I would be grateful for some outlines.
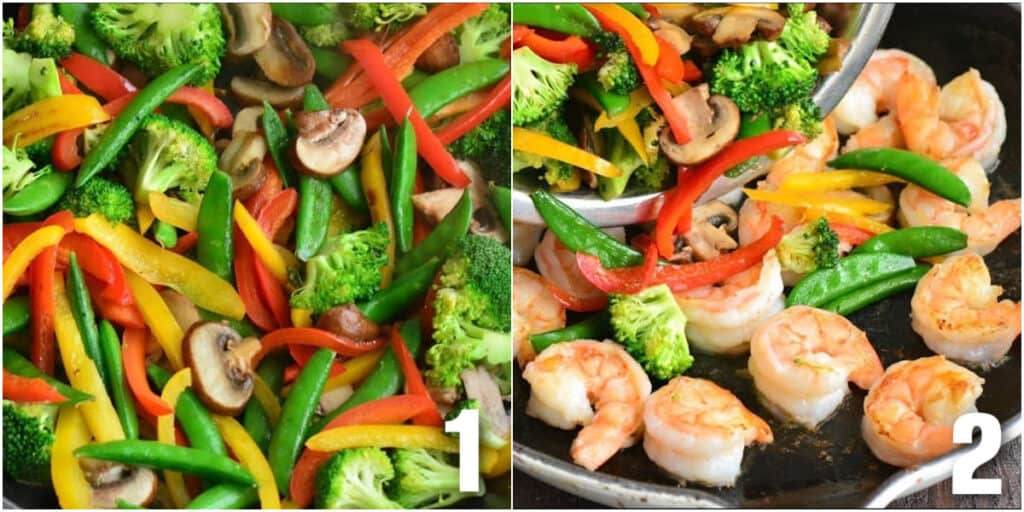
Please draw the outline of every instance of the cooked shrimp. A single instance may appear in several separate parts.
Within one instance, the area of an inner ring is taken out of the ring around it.
[[[788,174],[799,173],[821,172],[825,170],[827,162],[835,156],[839,145],[838,137],[833,116],[827,116],[823,122],[822,131],[817,137],[810,141],[794,148],[772,164],[766,179],[769,190],[776,190]]]
[[[552,426],[567,430],[583,425],[572,445],[571,454],[574,463],[594,471],[621,449],[632,445],[642,430],[642,414],[644,402],[651,393],[651,382],[641,366],[619,345],[611,341],[579,340],[552,345],[539,354],[523,371],[523,378],[532,386],[526,412]]]
[[[908,73],[921,78],[925,82],[935,84],[936,80],[933,71],[924,61],[910,53],[895,49],[875,51],[853,84],[833,111],[839,133],[846,135],[856,132],[878,121],[878,113],[894,110],[896,106],[896,96],[902,76]]]
[[[864,416],[862,420],[862,435],[876,457],[889,464],[902,467],[908,467],[937,457],[953,450],[952,426],[956,419],[963,414],[976,411],[975,401],[981,393],[984,380],[969,370],[947,360],[942,355],[894,363],[871,388],[864,401]]]
[[[748,366],[756,388],[772,411],[784,419],[791,419],[812,429],[829,417],[849,392],[848,380],[865,390],[884,372],[881,363],[865,334],[844,317],[834,313],[804,306],[797,306],[785,310],[760,325],[755,331],[751,341],[751,355]]]
[[[993,86],[982,79],[977,70],[972,68],[943,87],[940,92],[937,86],[911,74],[905,75],[899,88],[896,107],[900,126],[909,149],[937,160],[970,156],[977,160],[987,169],[992,168],[1006,135],[1006,118],[1004,106]]]
[[[562,328],[566,326],[565,309],[547,287],[542,277],[527,269],[520,267],[513,267],[513,317],[512,328],[513,348],[519,364],[523,365],[532,360],[536,354],[528,336]]]
[[[674,379],[655,392],[645,403],[643,419],[645,426],[644,449],[651,460],[680,480],[700,482],[712,486],[733,486],[739,473],[744,447],[755,442],[765,444],[773,442],[773,433],[765,421],[748,410],[734,394],[708,380],[681,376]]]
[[[541,275],[557,287],[582,300],[598,299],[607,295],[588,281],[582,274],[578,266],[575,253],[566,247],[551,230],[548,230],[534,252],[534,259]]]
[[[984,367],[997,363],[1004,357],[1021,333],[1021,305],[1010,300],[998,300],[1004,289],[992,285],[989,272],[982,257],[975,254],[965,254],[952,257],[934,267],[918,282],[911,303],[912,328],[920,335],[931,350],[957,361]]]
[[[755,328],[761,323],[785,308],[780,265],[774,251],[769,251],[763,258],[761,264],[729,278],[719,286],[710,286],[687,291],[675,295],[676,300],[687,318],[686,332],[688,340],[696,349],[710,353],[733,354],[745,352]]]
[[[1007,237],[1021,227],[1021,199],[1003,200],[989,205],[989,182],[983,169],[977,161],[967,158],[951,161],[945,165],[964,182],[971,193],[971,205],[966,208],[939,197],[915,185],[908,185],[901,193],[899,199],[899,214],[901,223],[905,226],[944,226],[959,229],[968,235],[968,246],[961,253],[972,252],[983,256],[989,254]]]
[[[771,226],[771,220],[774,215],[781,220],[783,225],[783,232],[787,233],[803,222],[803,212],[801,208],[755,200],[748,198],[743,203],[739,210],[738,217],[738,241],[742,247],[755,241],[765,234]],[[761,182],[758,188],[763,188],[765,182]]]
[[[875,122],[865,126],[849,137],[842,149],[843,153],[858,149],[871,148],[893,148],[902,149],[907,146],[894,111],[882,116]]]

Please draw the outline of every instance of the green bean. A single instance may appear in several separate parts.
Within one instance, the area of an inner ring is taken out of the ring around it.
[[[311,46],[309,48],[313,56],[317,75],[332,81],[336,80],[351,64],[352,60],[349,56],[341,53],[335,48],[322,48]]]
[[[102,443],[88,444],[75,450],[75,456],[132,465],[149,467],[155,469],[177,471],[195,475],[211,481],[234,483],[253,486],[256,482],[250,473],[236,462],[224,455],[219,455],[195,448],[178,446],[155,441],[141,440],[122,440]]]
[[[331,23],[335,21],[337,16],[333,4],[321,3],[271,3],[272,14],[289,22],[295,25],[318,25]]]
[[[900,292],[913,289],[917,283],[930,269],[932,265],[922,264],[907,270],[890,275],[884,279],[855,290],[839,297],[824,305],[822,309],[829,310],[844,316],[848,315],[864,307]]]
[[[427,261],[433,258],[445,258],[459,243],[466,234],[472,221],[473,206],[470,191],[466,189],[459,201],[455,206],[435,227],[430,234],[408,252],[399,258],[395,268],[396,275],[402,276],[420,267]]]
[[[108,377],[107,386],[110,390],[113,402],[124,432],[127,439],[137,439],[139,434],[139,425],[134,400],[127,389],[121,350],[121,343],[118,334],[111,323],[105,319],[99,323],[99,343],[102,355],[102,361]]]
[[[233,223],[232,212],[233,204],[232,181],[228,175],[218,170],[214,170],[210,177],[200,205],[197,223],[198,240],[196,247],[196,258],[199,263],[226,281],[233,282]]]
[[[643,255],[631,247],[620,242],[598,228],[548,191],[538,190],[530,195],[539,214],[544,220],[546,225],[566,247],[575,252],[582,252],[598,257],[605,267],[613,268],[640,265],[643,261]]]
[[[5,346],[3,348],[3,368],[13,374],[29,378],[41,378],[68,399],[67,405],[72,405],[94,399],[91,395],[75,389],[68,385],[42,372],[20,353],[12,348]]]
[[[178,238],[177,229],[172,225],[157,219],[153,224],[151,229],[155,240],[165,248],[172,248],[176,246]]]
[[[258,502],[258,488],[237,484],[223,483],[209,488],[197,496],[187,505],[185,509],[216,510],[250,508]]]
[[[530,335],[529,339],[535,351],[539,353],[553,344],[580,339],[601,339],[607,336],[609,329],[609,315],[607,311],[602,311],[578,323],[556,330],[538,334]]]
[[[362,188],[360,174],[360,170],[355,162],[350,167],[341,173],[330,178],[329,182],[334,189],[345,203],[350,207],[358,212],[368,212],[368,208]]]
[[[827,163],[829,167],[839,169],[860,169],[871,170],[892,175],[918,185],[935,194],[963,206],[969,206],[971,202],[971,193],[962,179],[937,162],[910,151],[890,148],[865,148],[848,152]]]
[[[401,255],[410,251],[413,246],[413,214],[412,196],[415,183],[417,159],[417,143],[414,129],[410,120],[406,119],[396,135],[395,149],[392,162],[391,203],[395,229],[396,245]]]
[[[427,292],[442,261],[440,258],[433,258],[411,271],[397,279],[387,288],[378,292],[376,296],[358,306],[366,317],[377,324],[387,323],[393,320],[407,309]]]
[[[3,201],[3,213],[18,217],[33,215],[44,211],[57,203],[69,187],[73,179],[73,173],[57,172],[48,166],[36,172],[40,176],[11,196]]]
[[[268,450],[267,457],[279,489],[288,489],[292,470],[302,448],[309,427],[329,375],[331,366],[335,356],[334,352],[326,349],[319,349],[309,360],[298,375],[282,408],[281,417],[272,435]]]
[[[915,258],[922,258],[946,254],[966,248],[967,244],[967,235],[957,229],[939,226],[921,226],[906,228],[880,234],[875,236],[853,250],[850,254],[859,254],[881,252],[901,254]]]
[[[242,424],[259,447],[265,452],[269,445],[273,427],[267,414],[258,400],[250,400],[243,413]],[[263,360],[257,370],[259,376],[276,395],[280,392],[283,383],[284,371],[287,361],[283,355],[277,354],[271,354]]]
[[[3,335],[7,336],[28,327],[31,317],[31,304],[29,296],[25,295],[19,295],[9,298],[3,305]]]
[[[176,417],[189,441],[190,445],[194,448],[218,455],[227,455],[226,447],[210,413],[191,389],[186,389],[179,397],[175,407]],[[154,364],[148,364],[147,373],[158,389],[162,389],[172,376],[164,369]]]
[[[73,26],[75,39],[73,45],[77,51],[105,65],[109,65],[107,58],[107,48],[105,43],[95,32],[89,19],[89,14],[93,7],[93,4],[77,3],[56,3],[55,7],[57,14]]]
[[[71,309],[87,355],[93,360],[103,382],[109,382],[109,376],[104,364],[100,347],[99,334],[88,290],[86,286],[83,273],[78,263],[76,254],[70,251],[66,283],[67,291]]]
[[[264,113],[261,119],[268,148],[281,177],[282,183],[285,188],[293,186],[296,182],[295,173],[286,155],[290,139],[287,129],[274,109],[269,102],[263,101]]]

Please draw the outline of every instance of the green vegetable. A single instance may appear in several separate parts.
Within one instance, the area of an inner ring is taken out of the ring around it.
[[[81,458],[89,458],[132,465],[144,466],[156,469],[177,471],[195,475],[210,481],[227,482],[253,486],[256,482],[248,471],[227,456],[214,454],[198,449],[167,444],[156,441],[138,440],[120,440],[86,445],[75,450],[75,455]]]
[[[829,310],[841,315],[846,316],[864,307],[900,292],[913,289],[921,278],[931,269],[931,265],[923,264],[906,270],[892,274],[883,279],[845,294],[825,304],[822,309]]]
[[[358,304],[359,308],[368,319],[379,324],[393,321],[410,307],[427,292],[442,261],[438,257],[427,261],[421,266],[396,280],[387,288],[379,292],[369,300]]]
[[[580,4],[568,3],[513,3],[512,8],[512,23],[547,29],[566,34],[588,37],[602,32],[602,28],[596,18]]]
[[[507,430],[503,433],[496,430],[494,426],[490,423],[486,414],[481,411],[478,415],[479,423],[479,439],[482,446],[498,449],[505,447],[510,441]],[[479,400],[473,399],[463,399],[455,404],[445,417],[445,421],[451,421],[456,419],[466,409],[474,409],[480,412],[480,404]],[[459,433],[453,433],[452,436],[457,438]]]
[[[72,173],[55,172],[51,166],[47,166],[31,174],[33,179],[19,191],[5,198],[3,205],[4,213],[14,216],[24,216],[33,215],[41,212],[58,202],[60,198],[69,187],[73,179]],[[7,152],[5,147],[4,152],[6,157]]]
[[[57,205],[57,210],[70,210],[75,217],[86,217],[93,213],[98,213],[113,224],[124,223],[134,224],[135,214],[135,204],[131,193],[125,186],[102,177],[95,177],[81,186],[66,192],[61,198]]]
[[[487,179],[499,184],[507,185],[511,183],[510,168],[512,164],[512,153],[509,142],[511,138],[510,112],[506,109],[500,109],[480,124],[447,146],[455,158],[474,161]]]
[[[513,173],[526,167],[543,168],[544,172],[543,179],[554,188],[562,190],[569,190],[577,188],[579,184],[578,174],[573,166],[564,162],[519,151],[514,151],[513,156]],[[525,126],[525,128],[543,133],[555,139],[573,146],[577,146],[577,140],[567,123],[564,109],[558,108],[547,116]]]
[[[233,281],[233,223],[232,212],[233,204],[232,181],[228,175],[218,170],[214,170],[209,180],[199,208],[197,226],[198,240],[196,248],[196,261],[229,283]]]
[[[460,382],[459,375],[463,369],[475,367],[483,362],[490,364],[506,363],[510,358],[511,298],[511,254],[508,248],[493,239],[470,234],[463,239],[455,253],[450,256],[443,266],[435,288],[433,328],[434,345],[426,352],[426,360],[431,369],[426,372],[427,378],[436,386],[457,386]]]
[[[713,67],[710,81],[712,94],[723,95],[733,100],[742,112],[749,113],[771,112],[807,97],[817,82],[818,72],[813,65],[793,54],[777,42],[757,40],[737,48],[724,50]]]
[[[273,15],[283,19],[295,25],[303,26],[306,25],[318,25],[330,23],[337,18],[336,5],[323,3],[272,3],[271,8]]]
[[[369,229],[342,234],[327,240],[316,255],[307,260],[305,278],[302,285],[292,293],[290,302],[293,307],[307,309],[319,314],[335,306],[371,298],[380,288],[380,270],[387,262],[387,248],[390,240],[386,224],[379,223]]]
[[[228,452],[217,427],[210,413],[191,389],[186,389],[179,397],[175,406],[176,418],[187,438],[191,447],[217,455],[227,456]],[[158,390],[162,389],[170,379],[172,375],[162,368],[154,364],[149,364],[146,371]]]
[[[75,50],[103,64],[109,64],[107,60],[107,48],[103,41],[93,29],[89,19],[95,4],[75,3],[57,3],[56,7],[57,13],[73,26],[75,35],[73,46]]]
[[[633,182],[649,190],[660,191],[664,189],[674,177],[671,166],[665,156],[660,154],[652,166],[642,166],[635,170],[632,176]]]
[[[6,117],[16,111],[29,104],[31,100],[28,70],[33,60],[31,54],[18,52],[6,46],[3,50],[3,116]],[[5,154],[4,158],[5,164],[8,158]]]
[[[510,14],[498,4],[494,3],[489,5],[482,13],[467,20],[455,30],[458,43],[461,63],[469,63],[488,58],[497,58],[503,45],[511,34]]]
[[[30,298],[26,295],[18,295],[8,298],[3,304],[3,335],[6,336],[20,331],[29,325],[31,317],[31,305]]]
[[[543,333],[530,335],[529,339],[535,351],[539,353],[553,344],[581,339],[605,339],[610,331],[609,315],[606,311],[602,311],[582,321],[564,328]]]
[[[4,369],[13,374],[29,378],[41,378],[64,396],[68,400],[63,404],[68,405],[74,405],[81,402],[90,400],[94,397],[86,393],[79,391],[64,383],[42,372],[27,359],[14,349],[9,347],[3,347],[3,365]]]
[[[173,226],[165,222],[159,220],[155,220],[151,229],[154,238],[163,248],[174,248],[177,244],[178,238],[177,229]]]
[[[324,248],[330,214],[331,192],[330,184],[324,180],[301,174],[298,178],[300,199],[296,217],[296,244],[295,255],[301,260],[308,262],[317,255],[320,250]]]
[[[146,509],[146,507],[139,506],[128,502],[121,498],[117,498],[116,503],[116,509]]]
[[[429,235],[411,250],[398,259],[395,270],[396,275],[402,276],[420,267],[431,258],[445,258],[457,246],[467,232],[472,219],[473,208],[470,190],[465,190],[459,201],[434,228]]]
[[[600,83],[594,73],[586,73],[579,76],[577,81],[601,106],[608,116],[614,116],[625,111],[631,102],[628,94],[621,94],[609,91]]]
[[[274,108],[267,102],[263,101],[264,113],[261,118],[264,135],[269,151],[282,179],[282,183],[285,188],[293,186],[296,182],[295,173],[287,156],[290,139],[286,128]]]
[[[489,186],[491,193],[491,199],[507,233],[512,234],[511,191],[509,187],[499,186],[492,182]]]
[[[346,204],[358,212],[367,212],[368,208],[362,188],[359,168],[354,164],[341,173],[330,178],[328,181],[332,187]]]
[[[227,483],[223,483],[208,488],[192,500],[186,507],[188,509],[211,510],[238,509],[252,508],[258,501],[258,491],[256,487]]]
[[[923,258],[951,253],[966,248],[968,239],[966,234],[954,228],[938,226],[920,226],[901,229],[877,235],[873,237],[854,249],[850,254],[881,253],[891,253],[900,254],[914,258]]]
[[[779,261],[784,270],[788,270],[801,274],[805,274],[818,269],[834,267],[839,258],[839,240],[837,235],[830,227],[826,218],[822,217],[815,221],[807,223],[795,229],[783,237],[776,250]]]
[[[261,333],[258,330],[250,321],[245,318],[239,320],[214,313],[204,309],[196,307],[203,321],[209,321],[226,323],[243,337],[260,337]]]
[[[55,61],[51,58],[43,58],[39,59],[33,59],[29,68],[29,79],[30,93],[33,102],[62,95],[59,77]]]
[[[804,305],[819,307],[854,290],[867,286],[897,273],[914,267],[914,260],[906,256],[884,253],[851,255],[840,259],[834,267],[815,271],[804,277],[791,291],[786,301],[786,306]]]
[[[336,79],[345,71],[352,62],[351,58],[344,54],[342,54],[335,48],[322,48],[311,46],[310,51],[313,56],[317,75],[332,81]]]
[[[186,64],[198,65],[199,70],[187,80],[191,85],[201,85],[215,78],[220,70],[220,59],[224,56],[226,46],[222,28],[221,15],[216,4],[208,3],[190,4],[168,3],[105,3],[98,4],[91,14],[92,25],[96,32],[114,51],[120,57],[136,65],[149,77],[154,77]]]
[[[87,355],[92,359],[102,380],[110,383],[110,376],[107,372],[100,345],[100,338],[88,289],[85,284],[84,275],[77,261],[77,256],[74,252],[70,252],[68,258],[68,266],[66,280],[66,286],[72,313]]]
[[[524,46],[514,51],[512,61],[513,65],[512,118],[514,126],[522,126],[541,119],[556,111],[568,97],[568,89],[572,84],[577,71],[575,64],[559,64],[548,61],[540,57],[529,48]]]
[[[315,487],[315,508],[328,509],[395,509],[404,508],[401,504],[391,501],[384,492],[384,484],[394,478],[395,473],[392,464],[387,455],[382,449],[373,447],[343,449],[329,459],[320,469],[317,475]]]
[[[74,27],[63,18],[55,13],[54,4],[44,3],[31,5],[29,24],[21,31],[15,31],[13,18],[9,18],[4,24],[3,35],[5,46],[20,52],[26,52],[36,57],[63,58],[69,54],[76,37]]]
[[[413,213],[412,197],[417,167],[417,145],[415,132],[411,121],[407,118],[396,134],[395,149],[392,160],[392,177],[390,188],[392,213],[395,231],[396,247],[401,255],[408,252],[413,248]]]
[[[130,141],[118,166],[126,183],[134,183],[134,200],[147,205],[149,193],[175,190],[182,199],[194,204],[199,202],[213,171],[217,169],[217,155],[211,143],[198,132],[184,124],[158,114],[151,114],[145,118]],[[104,137],[112,131],[108,129]]]
[[[906,150],[887,148],[866,148],[848,152],[827,163],[828,167],[871,170],[892,175],[913,183],[941,197],[963,206],[969,206],[971,201],[971,192],[959,177],[940,164],[928,158]]]
[[[317,47],[336,47],[342,42],[352,37],[352,33],[345,20],[339,18],[335,18],[326,23],[313,25],[302,25],[298,26],[298,31],[301,36],[310,46]]]
[[[791,3],[786,5],[787,11],[787,18],[780,36],[779,41],[783,46],[797,56],[809,62],[814,63],[827,52],[831,39],[826,31],[819,25],[816,12],[812,10],[805,11],[805,5],[801,3]]]
[[[253,439],[265,453],[269,444],[272,433],[272,426],[266,412],[258,400],[250,400],[247,404],[242,416],[242,424]],[[258,375],[277,396],[280,392],[284,378],[284,370],[288,361],[278,355],[272,354],[264,358],[257,370]]]
[[[49,136],[36,141],[28,145],[23,148],[28,156],[37,167],[41,168],[46,166],[52,164],[52,150],[55,136]]]
[[[137,439],[139,432],[138,418],[135,407],[134,399],[127,388],[121,351],[121,341],[116,331],[109,321],[102,319],[99,325],[99,341],[103,364],[107,377],[106,385],[109,390],[123,430],[127,439]]]
[[[309,427],[330,371],[335,353],[326,349],[319,349],[309,360],[299,373],[283,406],[280,419],[273,432],[267,452],[267,457],[279,489],[288,489],[292,470],[302,448]]]
[[[644,368],[652,376],[661,380],[668,380],[686,371],[694,361],[690,353],[685,331],[687,320],[667,285],[661,284],[631,295],[610,294],[608,311],[610,315],[610,323],[616,339]]]
[[[606,59],[597,72],[597,81],[607,91],[615,94],[627,96],[642,84],[639,72],[632,60],[632,58],[627,50],[624,48],[607,54]]]
[[[467,497],[485,494],[482,478],[479,493],[466,493],[459,490],[460,475],[458,466],[452,464],[446,454],[438,451],[422,449],[395,449],[390,456],[394,470],[394,477],[386,484],[387,494],[403,508],[440,508],[447,507]]]
[[[574,252],[582,252],[598,257],[604,267],[613,268],[640,265],[643,261],[643,255],[631,247],[622,243],[599,229],[549,192],[540,190],[530,193],[535,207],[547,226],[567,248]]]
[[[617,3],[617,5],[621,6],[635,16],[642,20],[646,19],[651,15],[644,8],[642,4],[638,3]]]
[[[421,3],[353,3],[351,4],[342,4],[338,6],[340,16],[348,22],[353,29],[364,31],[382,31],[393,25],[404,23],[416,17],[425,15],[427,11],[426,5]]]
[[[611,178],[603,176],[598,176],[598,193],[606,201],[619,197],[625,190],[632,174],[638,169],[644,166],[641,158],[632,147],[618,131],[613,129],[604,131],[605,141],[605,158],[623,171],[618,177]]]
[[[773,129],[786,129],[800,132],[810,139],[817,137],[822,132],[822,113],[811,97],[805,97],[793,103],[786,105],[771,112]]]
[[[59,406],[55,404],[35,403],[19,403],[3,399],[3,472],[9,478],[23,482],[43,485],[50,482],[51,449],[55,439],[54,429]]]

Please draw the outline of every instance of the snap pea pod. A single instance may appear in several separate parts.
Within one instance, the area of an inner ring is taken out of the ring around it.
[[[322,3],[272,3],[271,8],[272,14],[285,20],[295,25],[318,25],[332,23],[335,19],[337,15],[333,5]]]
[[[303,99],[303,111],[312,112],[327,110],[331,109],[330,105],[318,87],[311,83],[304,88]]]
[[[189,509],[212,510],[239,509],[251,508],[258,500],[258,489],[250,486],[228,483],[224,483],[210,487],[194,498],[185,508]]]
[[[624,111],[629,107],[630,99],[628,95],[618,94],[608,91],[598,83],[596,76],[592,73],[587,73],[580,76],[578,82],[600,105],[605,112],[610,116],[614,116]]]
[[[287,128],[269,102],[263,101],[264,113],[261,117],[267,146],[273,160],[279,172],[284,189],[296,185],[295,173],[287,156],[288,147],[290,138]]]
[[[68,399],[67,405],[71,405],[85,401],[92,400],[92,396],[76,389],[42,372],[20,353],[12,348],[4,346],[3,349],[3,368],[13,374],[30,378],[41,378]]]
[[[283,405],[280,419],[273,432],[267,453],[267,458],[279,489],[288,489],[292,470],[302,447],[329,374],[335,353],[326,349],[319,349],[309,360],[297,377],[288,396]]]
[[[397,275],[401,276],[419,267],[432,258],[444,258],[455,248],[467,232],[472,219],[473,208],[470,190],[466,189],[459,201],[455,206],[435,227],[430,234],[411,250],[400,257],[397,262],[395,271]]]
[[[75,186],[79,187],[113,162],[117,155],[134,134],[147,115],[151,113],[173,93],[191,80],[202,68],[202,63],[189,63],[172,68],[145,85],[108,127],[94,147],[87,153],[78,173]]]
[[[387,186],[389,187],[392,181],[393,149],[391,143],[391,139],[387,125],[382,125],[379,129],[379,138],[381,149],[381,165]]]
[[[599,33],[602,29],[596,18],[580,4],[560,3],[514,3],[511,10],[513,23],[546,29],[567,34],[587,37]]]
[[[848,152],[829,162],[828,166],[838,169],[858,169],[871,170],[892,175],[918,185],[935,194],[963,206],[970,206],[971,194],[965,183],[956,175],[940,164],[921,155],[905,150],[889,148],[866,148]]]
[[[73,47],[79,52],[103,64],[108,65],[106,45],[93,29],[92,25],[89,20],[89,15],[94,5],[81,3],[56,3],[55,8],[58,15],[74,27],[74,39]]]
[[[342,54],[336,49],[311,46],[309,48],[314,60],[315,67],[317,75],[332,81],[336,80],[351,64],[352,60],[346,55]]]
[[[343,201],[350,207],[359,212],[367,212],[368,208],[362,188],[360,173],[357,164],[353,163],[350,167],[341,173],[330,178],[329,183]]]
[[[29,325],[31,317],[31,306],[29,297],[26,295],[19,295],[9,298],[3,305],[3,335],[6,336],[19,331],[25,328]]]
[[[269,418],[258,400],[250,400],[243,413],[242,423],[249,434],[264,453],[269,445],[272,432],[272,426]],[[284,371],[287,362],[283,356],[276,354],[272,354],[263,359],[257,370],[259,376],[276,395],[280,392],[283,383]]]
[[[175,417],[180,424],[190,444],[194,448],[218,455],[227,455],[227,449],[210,413],[191,389],[187,389],[179,396],[175,409],[176,413]],[[147,373],[157,389],[162,389],[173,375],[155,364],[148,364]]]
[[[325,416],[309,430],[309,435],[319,432],[331,421],[344,412],[359,405],[396,394],[402,387],[404,380],[398,361],[391,348],[387,348],[381,359],[374,370],[342,405]],[[418,357],[421,344],[420,323],[418,319],[410,319],[403,324],[400,331],[403,340],[414,358]]]
[[[100,349],[99,332],[97,327],[89,293],[84,280],[84,275],[78,263],[76,254],[70,251],[66,280],[66,286],[72,313],[79,331],[86,354],[93,360],[103,382],[109,382],[109,376],[103,363],[102,353]]]
[[[451,67],[425,78],[413,87],[406,86],[410,99],[422,117],[427,118],[433,115],[450,103],[475,91],[496,83],[508,74],[510,67],[507,61],[499,59],[485,59]]]
[[[913,258],[901,255],[885,253],[850,255],[839,260],[834,267],[817,270],[807,275],[794,286],[786,300],[786,306],[804,305],[819,307],[854,290],[867,286],[897,273],[913,268],[915,264]]]
[[[881,280],[848,293],[837,298],[824,305],[822,309],[829,310],[844,316],[848,315],[866,306],[903,291],[913,289],[917,283],[930,269],[931,265],[921,264],[907,270],[892,274]]]
[[[224,455],[215,454],[195,448],[178,446],[149,440],[121,440],[86,445],[75,450],[75,455],[81,458],[89,458],[131,465],[143,466],[161,470],[169,470],[192,474],[211,481],[228,482],[251,486],[256,484],[252,475],[236,462]]]
[[[939,226],[920,226],[901,229],[877,235],[873,237],[854,249],[850,254],[860,254],[884,252],[906,255],[915,258],[921,258],[946,254],[966,248],[967,244],[967,235],[957,229]]]
[[[377,293],[374,297],[358,306],[366,317],[377,324],[387,323],[393,320],[423,296],[427,292],[442,261],[440,258],[433,258],[396,280],[387,288]]]
[[[613,268],[640,265],[643,261],[643,255],[631,247],[622,243],[599,229],[549,192],[540,190],[531,193],[531,198],[539,214],[544,220],[547,226],[567,248],[575,252],[582,252],[598,257],[604,266]]]
[[[3,212],[9,215],[20,217],[32,215],[42,212],[57,203],[72,183],[73,179],[73,173],[57,172],[51,168],[48,172],[45,168],[37,172],[43,174],[11,196],[3,201]]]
[[[196,258],[199,263],[226,281],[233,282],[233,223],[232,210],[234,202],[231,179],[227,174],[215,169],[210,177],[199,208],[197,227],[198,239],[196,247]]]
[[[137,439],[139,434],[139,427],[137,414],[133,397],[127,388],[121,351],[121,341],[116,331],[111,323],[105,319],[99,323],[99,342],[102,355],[102,361],[108,377],[107,386],[110,391],[114,406],[127,439]]]
[[[331,189],[329,184],[324,180],[301,174],[298,178],[299,188],[299,203],[296,218],[296,242],[295,255],[304,262],[315,255],[326,238],[330,215]],[[326,110],[331,107],[317,87],[311,84],[306,86],[304,91],[303,110],[310,112]]]
[[[530,335],[529,339],[535,351],[539,353],[551,345],[562,342],[583,339],[602,339],[607,336],[610,329],[609,325],[609,315],[607,311],[602,311],[578,323],[556,330],[538,334]]]
[[[172,225],[157,219],[153,224],[151,229],[155,240],[165,248],[174,248],[177,244],[178,236],[177,229]]]
[[[496,185],[492,182],[489,186],[491,193],[491,199],[500,218],[507,232],[511,235],[512,231],[511,193],[511,191],[508,187]]]
[[[392,155],[392,179],[390,187],[392,215],[395,228],[396,244],[400,254],[405,254],[413,248],[413,229],[414,217],[412,198],[415,181],[417,161],[417,143],[414,129],[410,120],[406,119],[397,132],[394,151]]]

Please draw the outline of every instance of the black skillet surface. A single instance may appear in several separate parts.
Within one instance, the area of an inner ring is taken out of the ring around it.
[[[855,389],[831,419],[814,434],[784,424],[775,418],[756,400],[752,382],[746,374],[746,357],[734,358],[699,355],[687,375],[708,378],[733,391],[750,409],[770,423],[776,441],[766,448],[748,447],[744,456],[742,475],[733,489],[688,486],[678,492],[695,491],[728,507],[855,507],[897,469],[876,460],[862,440],[859,426],[865,392]],[[1006,4],[937,5],[897,5],[879,48],[899,48],[917,55],[931,65],[941,84],[974,66],[997,89],[1006,109],[1008,128],[997,171],[990,176],[992,200],[1021,196],[1020,10]],[[855,313],[849,319],[868,334],[884,365],[932,354],[910,326],[910,291]],[[1004,364],[979,374],[987,380],[977,409],[995,415],[1002,423],[1021,412],[1021,343],[1019,337]],[[514,439],[523,446],[569,463],[569,447],[576,433],[552,428],[524,414],[530,387],[518,376],[514,393]],[[985,258],[995,283],[1005,288],[1004,298],[1021,299],[1021,242],[1019,230]],[[657,486],[678,486],[648,459],[639,444],[615,455],[599,472]]]

